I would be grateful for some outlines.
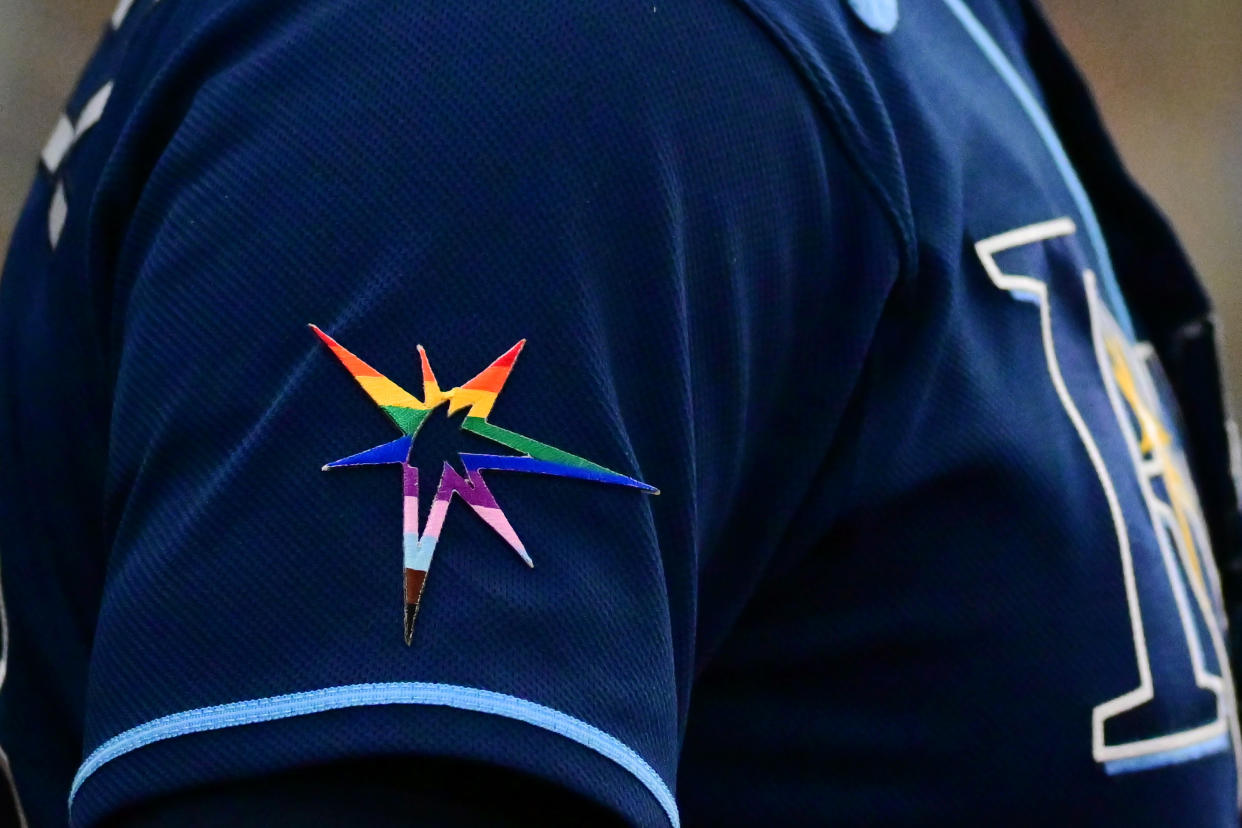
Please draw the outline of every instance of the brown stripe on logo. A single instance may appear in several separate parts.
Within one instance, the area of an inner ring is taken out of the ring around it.
[[[405,598],[404,623],[404,639],[408,647],[411,643],[414,625],[427,575],[426,571],[406,568],[404,572]]]

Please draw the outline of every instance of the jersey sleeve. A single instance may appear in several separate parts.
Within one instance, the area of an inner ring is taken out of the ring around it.
[[[94,293],[111,391],[103,498],[104,580],[90,649],[82,760],[72,787],[71,822],[86,826],[133,803],[196,786],[364,756],[421,755],[490,763],[551,781],[642,825],[677,824],[676,764],[694,679],[781,553],[855,395],[872,333],[897,276],[897,244],[889,222],[784,51],[738,7],[719,3],[398,4],[376,1],[212,4],[163,0],[148,16],[153,52],[135,59],[113,94],[115,136],[89,209],[67,219],[105,273]]]

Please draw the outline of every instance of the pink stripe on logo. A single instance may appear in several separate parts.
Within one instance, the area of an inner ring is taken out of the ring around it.
[[[403,533],[418,535],[418,497],[403,497]]]

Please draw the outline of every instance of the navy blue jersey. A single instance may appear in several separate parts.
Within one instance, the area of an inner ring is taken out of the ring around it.
[[[120,5],[45,149],[0,282],[0,492],[8,676],[0,693],[0,738],[30,824],[92,826],[132,805],[200,786],[370,757],[421,756],[480,762],[541,778],[640,825],[1237,824],[1237,723],[1221,584],[1236,556],[1235,506],[1207,301],[1163,222],[1125,177],[1078,82],[1034,11],[1016,0],[648,0],[626,3],[134,0]]]

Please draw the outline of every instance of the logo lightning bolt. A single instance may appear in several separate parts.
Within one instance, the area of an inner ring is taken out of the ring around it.
[[[345,467],[395,464],[403,467],[404,638],[409,646],[429,567],[451,501],[455,494],[481,518],[532,568],[534,563],[480,473],[487,470],[515,471],[573,478],[636,488],[657,495],[659,490],[643,482],[490,423],[487,419],[526,341],[521,340],[471,380],[447,391],[441,391],[423,346],[418,346],[423,378],[423,397],[421,401],[367,364],[313,324],[309,326],[403,434],[397,439],[324,465],[323,470]],[[445,461],[424,531],[419,531],[419,470],[409,463],[413,442],[422,425],[433,410],[446,402],[448,415],[468,407],[460,428],[516,451],[518,455],[490,455],[459,453],[465,476]]]

